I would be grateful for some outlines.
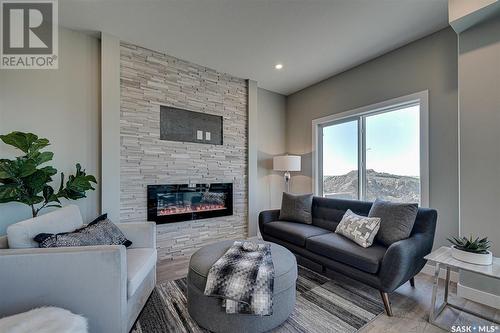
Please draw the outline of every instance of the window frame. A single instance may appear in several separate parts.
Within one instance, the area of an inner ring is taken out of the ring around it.
[[[366,117],[393,111],[414,105],[420,105],[419,111],[420,151],[420,206],[425,207],[429,207],[429,142],[428,135],[429,131],[428,120],[428,90],[423,91],[399,97],[347,111],[312,120],[312,140],[313,144],[312,159],[313,193],[318,196],[322,195],[322,188],[323,142],[322,138],[323,132],[323,128],[329,126],[351,121],[358,120],[358,199],[363,198],[366,191],[365,171],[366,167],[365,163],[366,159],[366,138],[365,134],[366,124]]]

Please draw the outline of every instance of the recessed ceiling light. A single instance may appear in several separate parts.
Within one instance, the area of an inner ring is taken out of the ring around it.
[[[280,63],[275,65],[275,69],[278,69],[279,70],[283,68],[283,65]]]

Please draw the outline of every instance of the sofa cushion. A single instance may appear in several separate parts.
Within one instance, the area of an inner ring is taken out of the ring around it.
[[[378,199],[373,203],[368,216],[381,218],[380,229],[376,236],[376,240],[389,247],[391,244],[409,237],[413,228],[416,218],[418,210],[418,204],[414,203],[400,203],[384,201]]]
[[[306,242],[306,248],[312,252],[346,264],[366,272],[374,274],[378,271],[381,262],[386,251],[385,247],[379,244],[375,244],[370,247],[366,248],[361,247],[355,243],[339,234],[331,233],[321,235],[308,238]]]
[[[33,238],[40,233],[50,233],[54,234],[74,231],[75,230],[83,226],[83,221],[78,206],[74,205],[69,205],[62,208],[40,216],[13,224],[7,228],[7,232],[9,248],[15,249],[24,248],[35,248],[39,246],[37,242],[35,242]]]
[[[312,224],[319,227],[332,231],[335,231],[338,224],[344,216],[345,212],[349,209],[355,214],[363,216],[367,216],[371,206],[371,203],[357,200],[335,199],[319,197],[314,197],[312,205]]]
[[[273,221],[275,222],[265,223],[264,226],[264,232],[272,236],[297,245],[300,246],[305,246],[306,239],[310,237],[328,233],[330,233],[329,231],[315,226],[301,223],[297,223],[288,221]]]
[[[156,249],[148,248],[135,248],[133,249],[129,249],[126,251],[127,271],[127,295],[129,298],[133,296],[136,291],[141,285],[143,281],[146,277],[151,271],[155,267],[157,259],[157,253]]]
[[[284,192],[282,198],[282,202],[279,219],[286,221],[290,221],[308,224],[312,224],[312,217],[311,213],[312,205],[313,194],[297,195],[292,194]]]

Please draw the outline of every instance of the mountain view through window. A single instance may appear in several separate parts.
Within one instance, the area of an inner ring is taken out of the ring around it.
[[[420,202],[420,150],[419,105],[413,105],[390,111],[352,118],[346,121],[339,122],[323,127],[322,157],[323,195],[332,198],[359,199],[372,201],[377,198],[399,202]]]

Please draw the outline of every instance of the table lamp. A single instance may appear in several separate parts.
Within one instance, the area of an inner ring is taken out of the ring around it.
[[[273,171],[284,171],[284,176],[286,187],[286,192],[289,192],[290,188],[288,187],[290,186],[289,182],[291,177],[290,172],[297,171],[301,171],[301,156],[286,155],[281,156],[277,156],[273,157]]]

